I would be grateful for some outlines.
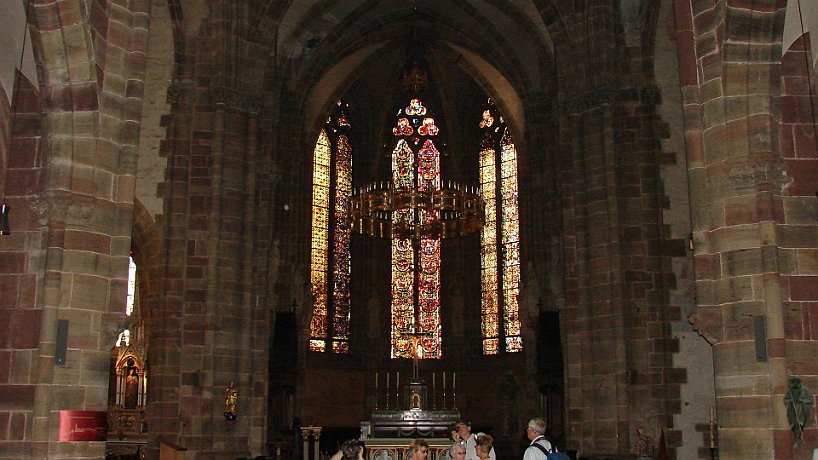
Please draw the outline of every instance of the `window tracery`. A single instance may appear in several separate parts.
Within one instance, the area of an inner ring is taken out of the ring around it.
[[[502,352],[522,352],[522,342],[518,304],[520,273],[517,154],[512,134],[492,103],[483,112],[479,125],[484,131],[480,154],[480,173],[481,195],[485,203],[486,220],[481,235],[481,329],[483,354],[492,355]]]
[[[314,151],[313,158],[312,234],[311,243],[311,291],[313,300],[309,347],[310,351],[346,354],[349,350],[350,324],[350,232],[348,220],[348,209],[352,180],[352,150],[348,132],[350,125],[345,105],[340,101],[319,135]]]

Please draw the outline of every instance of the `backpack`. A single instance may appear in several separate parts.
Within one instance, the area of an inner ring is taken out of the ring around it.
[[[542,451],[546,456],[547,460],[570,460],[570,457],[566,453],[560,452],[555,450],[549,453],[544,446],[535,442],[528,447],[535,447]]]

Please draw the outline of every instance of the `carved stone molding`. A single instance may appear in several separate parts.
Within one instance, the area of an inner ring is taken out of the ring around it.
[[[751,190],[766,189],[767,184],[772,190],[779,192],[792,181],[787,175],[783,162],[780,158],[772,158],[766,161],[761,161],[756,164],[750,164],[749,162],[737,164],[728,171],[725,179],[732,189],[737,190]]]
[[[183,82],[175,80],[167,87],[167,103],[172,105],[176,105],[185,97],[192,91],[192,83],[188,82]]]
[[[264,106],[263,96],[259,94],[253,94],[245,92],[225,86],[218,85],[210,88],[211,101],[215,105],[224,105],[228,107],[236,109],[252,114],[258,114],[263,110]]]
[[[640,102],[645,105],[649,105],[654,106],[662,104],[661,91],[658,86],[651,84],[650,85],[646,85],[640,88]]]
[[[721,307],[717,306],[698,306],[688,317],[688,321],[691,325],[693,329],[711,345],[715,345],[723,340],[722,314]]]
[[[90,224],[94,212],[93,207],[93,203],[87,202],[78,202],[67,196],[61,195],[52,196],[50,199],[45,195],[41,195],[32,206],[37,213],[39,224],[45,226],[52,222],[59,222],[80,227],[84,227]]]
[[[560,114],[579,114],[604,105],[613,105],[618,99],[618,91],[611,89],[601,89],[595,91],[569,96],[559,102],[558,106]]]
[[[661,104],[661,93],[659,88],[654,85],[647,85],[640,87],[631,87],[618,89],[608,88],[602,88],[592,91],[574,95],[569,95],[565,97],[559,102],[558,107],[559,112],[563,114],[579,114],[586,111],[606,105],[614,105],[618,103],[630,101],[653,106]]]

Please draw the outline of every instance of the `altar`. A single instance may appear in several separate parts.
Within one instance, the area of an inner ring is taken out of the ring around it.
[[[411,409],[407,410],[376,410],[372,415],[368,426],[362,425],[362,436],[367,431],[371,432],[372,436],[376,438],[414,438],[419,437],[428,438],[441,438],[448,439],[450,435],[449,429],[458,421],[460,413],[457,409],[424,410],[420,409]]]
[[[448,452],[453,441],[450,439],[451,431],[461,416],[456,406],[456,373],[451,373],[451,387],[447,388],[445,370],[441,374],[442,389],[437,387],[437,373],[431,372],[431,387],[419,374],[419,364],[422,354],[421,339],[428,334],[419,331],[419,324],[410,334],[414,349],[412,377],[401,385],[400,374],[396,370],[393,381],[389,372],[385,374],[386,387],[382,393],[379,387],[379,373],[375,373],[375,404],[369,420],[361,422],[360,440],[366,445],[366,460],[406,460],[411,439],[422,438],[429,444],[427,460],[449,460]],[[390,386],[390,380],[394,382],[394,386]]]
[[[395,375],[396,388],[385,387],[385,408],[380,406],[380,395],[376,395],[376,404],[369,421],[361,422],[361,438],[437,438],[449,438],[451,427],[461,418],[456,405],[456,395],[454,386],[447,390],[444,377],[444,385],[441,392],[436,386],[435,374],[432,374],[432,388],[418,374],[416,366],[412,378],[402,385],[399,382],[399,373]],[[393,394],[394,402],[390,408]],[[386,381],[389,382],[389,374]]]
[[[436,380],[432,373],[432,388],[419,376],[415,366],[413,377],[402,385],[398,384],[399,374],[395,375],[395,388],[385,388],[385,408],[381,408],[378,403],[372,413],[370,419],[361,423],[361,440],[366,444],[366,460],[406,460],[409,444],[413,438],[424,438],[430,446],[427,460],[444,460],[448,458],[447,452],[451,446],[450,431],[461,416],[456,406],[455,388],[437,388],[435,384]]]
[[[405,438],[368,438],[362,440],[365,444],[366,460],[407,460],[407,452],[411,439]],[[427,460],[445,460],[449,459],[448,452],[452,444],[451,440],[447,438],[424,438],[429,445]]]

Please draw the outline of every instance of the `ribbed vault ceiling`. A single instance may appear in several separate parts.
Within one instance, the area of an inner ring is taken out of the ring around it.
[[[525,128],[523,100],[531,96],[547,92],[551,77],[544,69],[550,69],[552,45],[547,31],[533,2],[468,0],[450,1],[427,0],[387,1],[376,0],[324,1],[295,0],[283,5],[264,7],[259,29],[275,34],[275,65],[281,80],[288,82],[285,90],[302,104],[307,132],[316,132],[334,100],[340,97],[347,99],[360,114],[365,113],[372,117],[372,125],[364,128],[374,132],[383,131],[383,123],[393,111],[396,98],[400,97],[400,77],[410,55],[419,48],[427,60],[437,102],[436,111],[452,126],[474,122],[474,112],[467,121],[461,111],[490,96],[498,103],[520,136]]]

